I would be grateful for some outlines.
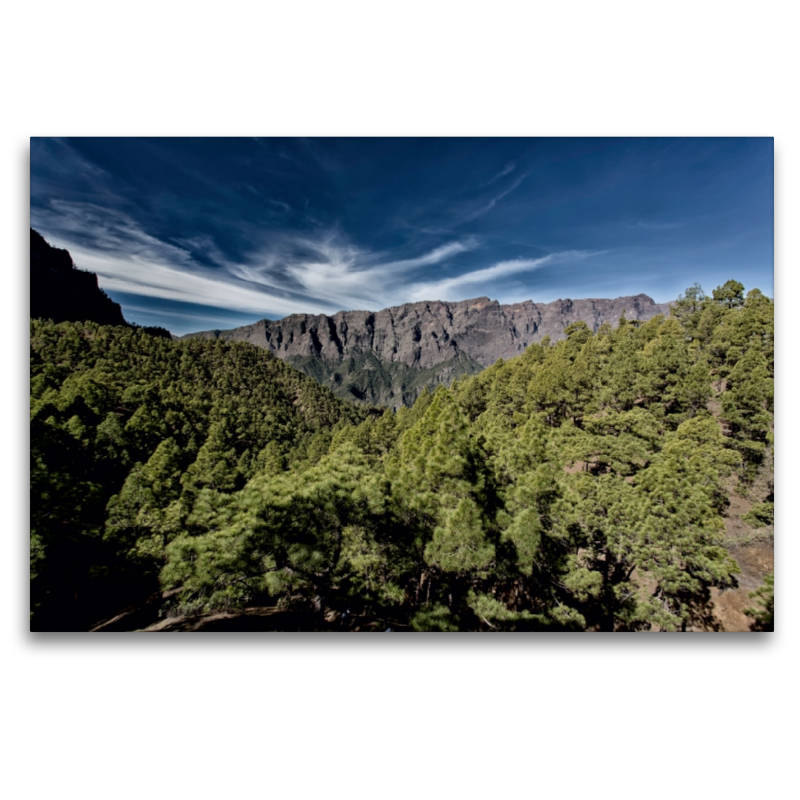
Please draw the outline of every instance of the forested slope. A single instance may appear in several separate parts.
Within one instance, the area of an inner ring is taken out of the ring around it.
[[[252,347],[204,341],[168,342],[99,326],[32,324],[32,551],[34,628],[94,621],[122,599],[108,595],[124,583],[141,591],[161,590],[160,613],[166,618],[259,606],[304,613],[307,628],[343,627],[355,616],[403,630],[649,630],[714,629],[710,591],[735,586],[738,567],[726,547],[723,518],[731,491],[760,492],[751,521],[760,527],[772,523],[773,303],[731,281],[708,298],[695,286],[676,304],[670,317],[602,326],[595,334],[583,322],[568,326],[564,341],[532,344],[521,355],[420,397],[412,407],[379,414],[346,406],[279,361]],[[91,597],[82,606],[71,598],[77,586]]]
[[[31,320],[31,597],[34,628],[81,628],[157,589],[165,542],[180,532],[205,532],[208,515],[215,512],[219,498],[238,491],[263,470],[280,472],[288,465],[320,456],[337,425],[361,422],[370,412],[338,401],[330,392],[266,352],[244,344],[213,342],[176,342],[122,326]]]

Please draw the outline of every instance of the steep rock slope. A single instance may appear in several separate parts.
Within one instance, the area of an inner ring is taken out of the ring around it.
[[[669,309],[668,304],[656,304],[647,294],[612,299],[559,300],[545,305],[529,301],[508,306],[485,297],[457,302],[421,302],[388,308],[378,312],[344,311],[331,315],[292,315],[276,321],[265,319],[251,325],[226,331],[214,330],[186,335],[193,338],[217,338],[247,342],[268,349],[283,360],[293,356],[314,356],[338,362],[371,351],[380,361],[405,363],[408,367],[430,368],[463,353],[485,368],[500,358],[509,358],[522,352],[528,345],[549,335],[553,340],[562,339],[565,326],[582,319],[594,332],[605,322],[615,325],[624,310],[629,319],[646,320]]]
[[[331,315],[294,315],[275,321],[267,319],[228,331],[214,330],[188,334],[186,338],[211,338],[247,342],[266,349],[329,386],[341,397],[397,407],[412,402],[424,387],[447,383],[459,375],[472,374],[502,358],[511,358],[546,336],[561,340],[565,326],[583,320],[594,332],[606,321],[615,326],[623,312],[632,320],[647,320],[670,309],[668,304],[656,304],[649,296],[642,294],[614,299],[560,300],[545,304],[528,301],[507,306],[485,297],[457,302],[423,302],[407,304],[378,311],[344,311]],[[425,371],[425,380],[420,380],[417,371]]]

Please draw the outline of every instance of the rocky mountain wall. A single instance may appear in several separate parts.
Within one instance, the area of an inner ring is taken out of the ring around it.
[[[501,357],[505,359],[521,354],[528,345],[549,335],[552,340],[562,339],[565,326],[582,319],[594,331],[606,322],[616,325],[623,312],[632,320],[645,320],[669,311],[669,304],[657,304],[646,294],[613,299],[560,300],[550,303],[524,302],[507,306],[484,297],[458,302],[420,302],[374,311],[344,311],[331,315],[294,315],[275,321],[265,319],[251,325],[225,331],[217,330],[188,334],[185,338],[196,337],[246,341],[269,350],[282,359],[311,356],[331,361],[340,361],[370,352],[383,362],[400,362],[411,368],[426,369],[463,354],[486,368]]]

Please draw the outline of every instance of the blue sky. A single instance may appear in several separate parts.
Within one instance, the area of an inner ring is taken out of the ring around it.
[[[77,266],[97,273],[102,287],[121,304],[127,320],[164,326],[178,334],[210,328],[224,328],[295,313],[330,313],[343,309],[376,309],[421,300],[459,300],[485,295],[505,303],[647,293],[659,302],[670,300],[696,281],[709,291],[732,277],[773,296],[773,140],[769,138],[430,138],[215,139],[31,138],[31,224],[52,244],[69,249]]]

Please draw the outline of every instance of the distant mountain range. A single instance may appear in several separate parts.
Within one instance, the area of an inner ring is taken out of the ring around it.
[[[605,322],[616,325],[624,312],[628,319],[644,321],[669,310],[669,304],[658,304],[645,294],[609,299],[558,300],[548,304],[529,301],[505,306],[486,297],[456,302],[422,302],[406,304],[378,311],[342,311],[330,316],[297,314],[275,321],[266,319],[236,329],[202,331],[181,337],[244,341],[265,349],[331,389],[339,398],[395,408],[412,404],[423,388],[449,383],[458,376],[474,374],[502,359],[512,358],[548,335],[553,340],[563,339],[565,326],[583,320],[594,332]],[[30,316],[61,321],[92,321],[102,324],[138,327],[125,321],[120,307],[99,288],[96,274],[76,269],[68,250],[52,247],[37,231],[30,229]],[[170,337],[169,332],[162,328],[144,328],[148,334]]]
[[[563,329],[575,321],[584,321],[594,332],[605,322],[616,325],[624,312],[628,319],[643,321],[669,311],[669,304],[658,304],[645,294],[611,299],[560,300],[544,304],[527,301],[507,306],[485,297],[457,302],[423,302],[406,304],[376,312],[344,310],[331,316],[295,314],[276,321],[265,319],[251,325],[228,330],[213,330],[187,334],[184,338],[211,338],[247,342],[268,350],[330,388],[341,398],[394,407],[411,404],[423,388],[451,382],[456,376],[477,373],[500,358],[506,359],[520,354],[530,344],[549,336],[553,341],[564,337]]]

